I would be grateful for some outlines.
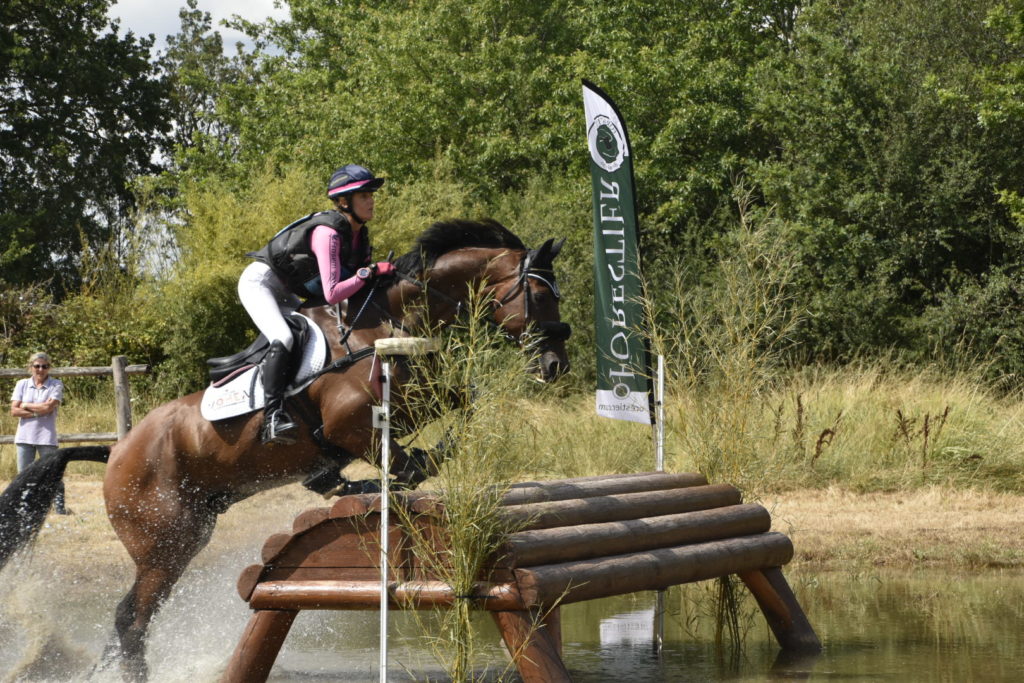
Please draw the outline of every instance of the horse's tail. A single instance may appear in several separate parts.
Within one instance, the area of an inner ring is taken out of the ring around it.
[[[13,554],[27,544],[37,535],[56,496],[68,462],[85,460],[106,463],[110,453],[110,446],[85,446],[59,449],[52,454],[36,461],[19,473],[0,496],[0,569],[2,569]]]

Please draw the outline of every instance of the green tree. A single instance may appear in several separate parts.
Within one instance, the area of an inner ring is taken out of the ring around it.
[[[203,112],[189,139],[180,138],[172,190],[183,193],[182,244],[223,221],[193,208],[234,206],[221,192],[244,196],[282,195],[280,185],[298,170],[318,199],[323,180],[337,164],[356,160],[392,178],[384,193],[418,202],[378,217],[384,243],[401,251],[420,225],[454,206],[495,214],[516,230],[563,234],[578,257],[563,303],[572,320],[588,319],[589,201],[579,78],[594,80],[616,98],[626,118],[634,148],[647,275],[659,286],[683,271],[685,288],[702,291],[722,285],[716,263],[739,224],[738,197],[751,221],[777,229],[799,260],[795,290],[810,314],[799,335],[809,356],[843,360],[863,351],[896,348],[926,357],[938,348],[954,349],[971,329],[962,295],[991,311],[1017,308],[1024,182],[1022,85],[1024,0],[916,0],[895,4],[881,0],[718,0],[526,1],[340,3],[335,0],[290,0],[291,19],[259,25],[236,20],[262,47],[227,66],[217,56],[208,23],[192,6],[167,66]],[[316,207],[305,203],[255,214],[246,226],[252,247],[289,218]],[[974,336],[983,351],[1005,339],[1005,320]]]
[[[84,244],[117,243],[133,203],[130,181],[138,175],[156,170],[151,157],[167,127],[166,92],[147,57],[152,39],[139,39],[130,33],[120,38],[105,16],[111,0],[8,0],[0,5],[0,233],[3,237],[0,260],[5,280],[16,285],[51,279],[57,294],[75,286],[79,278],[78,255]]]
[[[746,161],[762,158],[773,145],[762,129],[750,127],[750,72],[765,56],[786,48],[800,3],[771,0],[739,3],[630,0],[612,4],[590,0],[509,3],[498,0],[422,3],[402,1],[347,5],[341,11],[329,0],[292,0],[290,21],[260,26],[239,24],[282,52],[262,57],[239,88],[228,88],[219,113],[240,134],[233,159],[243,166],[300,162],[324,175],[342,159],[356,158],[401,180],[431,177],[438,159],[481,197],[493,203],[504,191],[522,192],[536,178],[584,177],[587,172],[579,79],[586,77],[601,84],[623,104],[639,162],[641,209],[654,244],[661,249],[707,249],[710,236],[726,231],[723,220],[735,220],[731,190]]]
[[[778,215],[796,226],[796,245],[805,263],[800,284],[813,314],[804,339],[816,354],[842,359],[865,349],[897,348],[929,354],[934,341],[921,332],[928,328],[924,317],[965,284],[1018,259],[1018,238],[996,192],[998,178],[1021,180],[1015,150],[1004,147],[981,127],[975,108],[981,92],[975,75],[1006,58],[998,36],[984,20],[992,2],[923,0],[895,5],[881,0],[836,0],[814,3],[800,17],[791,51],[761,66],[755,124],[771,131],[778,141],[778,152],[750,170],[767,204],[777,207]]]
[[[221,35],[212,29],[211,14],[197,9],[198,0],[187,0],[187,5],[180,10],[181,27],[179,33],[167,37],[167,47],[156,62],[167,79],[170,89],[168,107],[173,125],[169,152],[179,151],[178,163],[187,163],[189,149],[196,146],[211,145],[222,147],[234,141],[235,131],[217,113],[217,103],[227,87],[239,80],[241,69],[238,62],[226,56]]]

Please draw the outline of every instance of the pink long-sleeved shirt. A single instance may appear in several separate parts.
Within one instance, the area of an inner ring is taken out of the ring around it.
[[[346,279],[342,279],[342,265],[340,259],[341,238],[337,232],[328,226],[321,225],[314,228],[311,237],[311,248],[317,260],[324,297],[331,305],[347,299],[360,290],[366,282],[354,275]],[[352,253],[358,253],[360,238],[360,231],[352,230]]]

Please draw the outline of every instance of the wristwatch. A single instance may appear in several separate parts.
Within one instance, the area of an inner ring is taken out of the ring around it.
[[[360,279],[365,280],[369,279],[372,274],[372,270],[368,267],[362,267],[357,270],[356,274]]]

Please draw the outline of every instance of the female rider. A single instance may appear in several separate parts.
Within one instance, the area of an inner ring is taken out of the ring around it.
[[[332,199],[337,210],[312,214],[293,223],[282,230],[260,250],[250,255],[255,259],[242,273],[238,286],[240,300],[258,329],[271,344],[262,366],[265,406],[261,441],[265,444],[294,444],[297,427],[283,407],[284,392],[290,377],[290,358],[294,338],[284,318],[308,300],[332,304],[348,299],[375,275],[385,275],[393,271],[392,263],[380,262],[371,266],[371,246],[366,224],[374,217],[374,192],[384,184],[384,178],[377,178],[365,167],[349,164],[335,171],[328,184],[327,196]]]

